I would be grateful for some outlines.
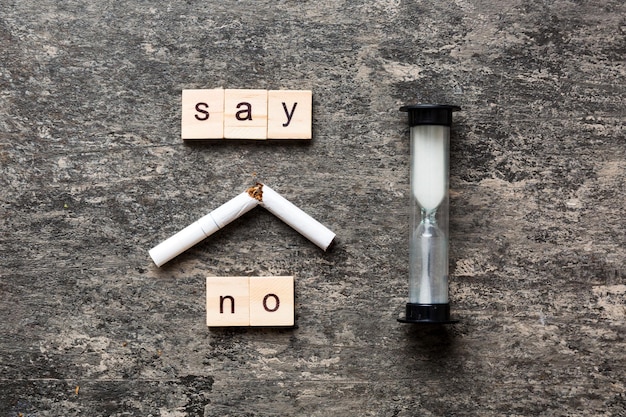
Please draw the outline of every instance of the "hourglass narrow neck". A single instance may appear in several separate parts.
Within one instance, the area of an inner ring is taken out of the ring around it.
[[[422,207],[420,211],[421,217],[421,222],[433,224],[437,224],[436,214],[437,216],[437,209],[429,210],[427,210],[423,208]]]

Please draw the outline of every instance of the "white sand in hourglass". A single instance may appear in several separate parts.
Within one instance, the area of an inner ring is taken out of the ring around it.
[[[446,192],[446,155],[444,135],[447,127],[434,125],[425,125],[412,127],[412,150],[413,156],[412,160],[413,164],[412,169],[413,176],[411,185],[413,194],[422,208],[429,212],[433,211],[441,204]]]

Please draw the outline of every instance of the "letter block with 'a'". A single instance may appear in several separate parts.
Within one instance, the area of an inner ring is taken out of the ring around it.
[[[226,89],[225,94],[224,121],[224,138],[229,139],[267,139],[267,90]]]
[[[239,326],[293,326],[295,306],[294,293],[294,276],[279,276],[277,277],[207,277],[206,281],[207,285],[206,307],[207,313],[207,326],[212,327]]]

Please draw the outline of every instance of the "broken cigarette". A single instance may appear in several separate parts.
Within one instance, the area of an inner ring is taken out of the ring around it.
[[[243,192],[229,201],[169,238],[150,250],[149,253],[155,264],[159,267],[196,244],[225,226],[252,209],[258,205],[259,201],[247,192]]]
[[[260,205],[282,220],[323,250],[326,250],[337,235],[290,202],[268,186],[263,184],[259,184],[262,188],[262,198]]]
[[[148,252],[157,266],[162,265],[238,218],[258,205],[262,206],[282,220],[322,249],[326,250],[330,246],[336,235],[331,231],[266,185],[258,183],[239,195],[153,248]]]

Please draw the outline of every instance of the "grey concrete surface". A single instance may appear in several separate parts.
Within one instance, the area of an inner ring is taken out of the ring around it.
[[[625,94],[626,90],[626,7],[622,0],[290,1],[0,1],[0,416],[21,416],[625,416],[626,184]],[[451,149],[450,294],[453,311],[461,323],[445,328],[418,328],[395,322],[407,300],[409,131],[400,105],[415,102],[444,102],[463,106],[455,118]],[[315,97],[312,143],[183,143],[180,139],[180,96],[182,88],[246,88],[311,89]],[[260,179],[337,233],[337,245],[326,254],[263,209],[253,211],[160,269],[147,255],[150,248]],[[294,275],[296,279],[296,329],[208,329],[204,323],[204,277],[208,275]]]

